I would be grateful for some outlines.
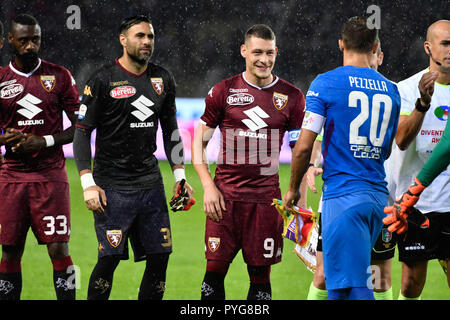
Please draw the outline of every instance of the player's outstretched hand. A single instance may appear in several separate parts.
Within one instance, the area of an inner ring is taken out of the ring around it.
[[[419,227],[423,229],[429,228],[430,224],[429,219],[419,211],[412,208],[410,208],[405,212],[398,215],[396,214],[400,209],[394,205],[385,208],[384,212],[389,214],[388,217],[384,218],[383,221],[387,226],[389,224],[388,231],[393,232],[397,232],[398,234],[402,234],[406,232],[411,224]]]
[[[207,218],[215,222],[218,222],[223,219],[223,212],[221,211],[226,211],[225,201],[223,196],[221,192],[217,188],[214,183],[212,185],[204,187],[204,210]]]
[[[105,192],[103,189],[96,185],[95,185],[85,189],[83,193],[84,197],[84,199],[87,209],[94,211],[101,212],[99,213],[104,213],[104,206],[108,205],[107,204],[107,201]]]
[[[410,209],[418,202],[420,195],[425,188],[419,180],[415,177],[415,181],[401,197],[394,202],[393,206],[389,206],[385,207],[384,212],[389,215],[383,219],[383,224],[390,225],[387,229],[391,232],[396,232],[399,234],[406,232],[408,228],[408,220],[414,221],[418,220],[415,213],[409,220],[408,218],[413,211]],[[427,218],[425,220],[419,224],[426,227],[429,223]]]
[[[402,234],[407,231],[408,226],[407,221],[407,213],[402,214],[400,208],[396,202],[393,206],[388,206],[384,208],[384,212],[389,215],[382,220],[384,224],[389,226],[388,229],[389,232],[397,232],[398,234]]]
[[[315,184],[315,178],[319,175],[323,174],[323,169],[321,168],[317,168],[313,166],[309,166],[309,167],[306,173],[305,172],[306,177],[306,181],[309,188],[313,193],[317,193],[318,192],[316,187]]]

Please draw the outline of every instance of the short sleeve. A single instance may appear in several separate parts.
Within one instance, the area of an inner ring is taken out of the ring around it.
[[[326,99],[327,87],[325,82],[321,76],[318,76],[311,84],[306,96],[306,110],[326,117]]]
[[[417,96],[414,90],[409,86],[407,82],[402,81],[398,83],[397,87],[400,95],[401,101],[400,115],[409,115],[415,108],[415,103],[417,99]]]
[[[79,110],[80,104],[80,97],[78,89],[75,81],[69,70],[63,69],[62,75],[64,83],[64,88],[61,94],[61,100],[62,106],[67,115],[74,114]]]
[[[208,93],[205,99],[205,109],[204,113],[200,118],[201,122],[205,125],[211,128],[216,128],[220,124],[224,114],[224,101],[222,98],[222,93],[220,89],[220,84],[213,86]]]

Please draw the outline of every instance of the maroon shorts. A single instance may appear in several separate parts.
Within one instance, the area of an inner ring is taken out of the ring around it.
[[[10,183],[0,182],[0,244],[5,245],[16,245],[25,243],[28,230],[30,225],[37,239],[39,244],[58,242],[68,242],[70,233],[70,208],[69,187],[68,183],[60,182],[40,182],[18,183]]]
[[[256,203],[225,200],[227,210],[223,212],[223,220],[217,223],[207,219],[205,233],[206,259],[225,261],[231,263],[238,251],[242,249],[243,258],[248,265],[259,266],[271,265],[280,262],[282,253],[283,243],[282,235],[283,227],[283,220],[274,207],[269,203]]]

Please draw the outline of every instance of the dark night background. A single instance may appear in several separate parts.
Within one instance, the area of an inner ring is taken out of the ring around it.
[[[239,1],[235,0],[221,1],[160,0],[74,1],[44,1],[0,0],[0,19],[8,32],[11,18],[18,13],[29,13],[37,18],[42,28],[41,58],[67,67],[77,80],[78,86],[82,89],[89,75],[102,64],[121,55],[121,48],[118,39],[118,27],[123,18],[136,14],[148,14],[152,19],[156,34],[155,51],[152,60],[172,71],[178,83],[177,97],[204,97],[213,84],[244,70],[244,61],[238,52],[246,29],[256,23],[267,23],[276,32],[279,51],[274,73],[298,86],[305,93],[316,75],[337,67],[343,62],[337,46],[341,25],[347,18],[357,15],[370,15],[365,12],[370,4],[378,5],[381,10],[381,24],[380,37],[385,60],[379,71],[393,81],[399,81],[427,67],[428,59],[423,50],[423,43],[427,27],[438,19],[450,19],[450,1],[420,1],[416,0],[382,1],[329,1],[321,0]],[[65,24],[70,15],[66,10],[73,3],[81,8],[81,30],[69,30]],[[0,64],[7,64],[11,55],[10,45],[6,42],[0,56]]]

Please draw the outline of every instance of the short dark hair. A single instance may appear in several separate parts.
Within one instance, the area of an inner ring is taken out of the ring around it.
[[[341,38],[344,42],[344,46],[346,49],[362,53],[370,52],[375,44],[378,40],[378,29],[374,28],[369,28],[367,25],[367,18],[363,17],[356,16],[349,19],[344,23],[341,32]]]
[[[124,19],[121,23],[119,30],[119,34],[121,34],[125,31],[126,31],[134,25],[139,23],[144,22],[151,24],[151,22],[150,18],[144,15],[135,15],[137,16],[132,16]]]
[[[32,16],[28,14],[20,14],[16,16],[15,16],[12,21],[12,24],[17,24],[34,26],[32,25],[38,25],[38,21]]]
[[[1,21],[0,22],[0,40],[3,39],[4,35],[4,27]]]
[[[268,25],[262,24],[255,24],[246,31],[245,36],[245,40],[249,39],[252,36],[266,40],[273,40],[277,39],[273,31]]]

